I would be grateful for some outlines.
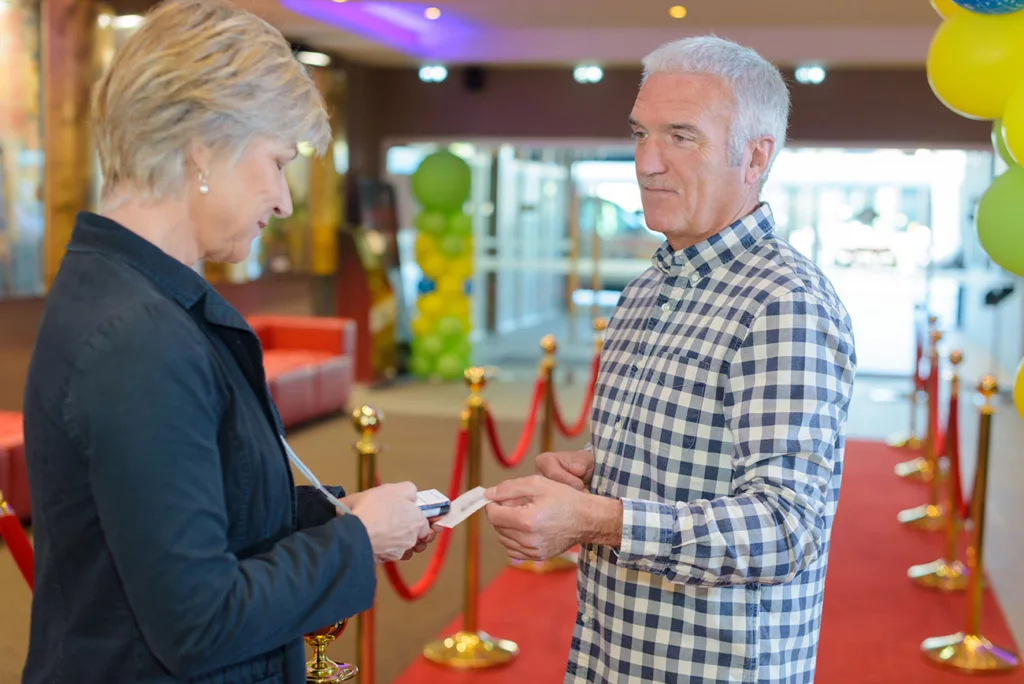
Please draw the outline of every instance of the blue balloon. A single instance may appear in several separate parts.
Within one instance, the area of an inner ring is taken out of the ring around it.
[[[421,278],[418,284],[417,288],[420,294],[427,294],[433,292],[436,288],[436,284],[432,279],[426,278]]]
[[[997,15],[1007,14],[1019,11],[1024,9],[1024,0],[953,0],[953,2],[964,9],[978,14]]]

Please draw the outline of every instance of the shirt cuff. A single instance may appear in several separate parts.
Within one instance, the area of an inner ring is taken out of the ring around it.
[[[670,504],[634,499],[622,499],[623,507],[622,539],[618,553],[618,565],[657,574],[665,574],[668,570],[674,548],[681,546],[681,538],[676,507]]]

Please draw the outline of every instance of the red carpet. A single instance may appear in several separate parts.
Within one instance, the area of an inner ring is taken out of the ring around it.
[[[949,596],[917,588],[905,577],[908,566],[933,560],[941,554],[941,534],[904,529],[895,520],[897,511],[923,503],[924,486],[901,481],[891,471],[902,455],[875,442],[851,442],[847,448],[843,486],[833,534],[816,681],[825,684],[938,684],[966,681],[967,677],[935,667],[918,652],[923,638],[953,633],[963,628],[966,601],[962,595]],[[541,576],[509,569],[501,573],[484,591],[481,598],[481,629],[501,638],[514,639],[520,646],[520,656],[506,668],[476,672],[456,672],[443,669],[419,657],[394,684],[444,684],[448,682],[520,683],[526,680],[541,684],[561,682],[575,618],[575,578],[572,572]],[[1016,648],[994,594],[987,592],[981,632],[1003,648]],[[1019,670],[999,681],[1024,683],[1024,671]],[[461,618],[454,620],[441,634],[450,634],[461,627]]]

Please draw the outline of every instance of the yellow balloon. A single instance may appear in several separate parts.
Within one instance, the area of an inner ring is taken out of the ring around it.
[[[1014,402],[1017,410],[1021,417],[1024,418],[1024,361],[1023,359],[1017,370],[1013,391]]]
[[[434,333],[434,320],[423,315],[420,315],[411,322],[410,326],[414,336],[420,338]]]
[[[1002,126],[1005,145],[1014,161],[1020,164],[1024,161],[1024,85],[1020,85],[1008,100],[1003,117]]]
[[[446,308],[446,302],[437,292],[431,292],[420,297],[417,303],[418,308],[421,314],[421,318],[427,318],[433,321],[445,314]]]
[[[953,2],[953,0],[931,0],[931,4],[933,8],[942,18],[947,18],[956,12],[963,11],[963,8]]]
[[[468,322],[470,314],[470,299],[464,295],[462,296],[447,298],[444,305],[444,314],[455,317]]]
[[[450,263],[440,255],[436,254],[427,254],[424,258],[419,260],[419,265],[424,274],[429,278],[435,281],[450,271]]]
[[[439,278],[437,282],[437,292],[445,297],[452,297],[459,296],[464,294],[464,279],[456,275],[446,275]]]
[[[433,255],[439,255],[439,251],[438,246],[434,237],[428,234],[420,233],[417,237],[415,243],[415,255],[417,263],[421,263],[426,259]]]
[[[985,15],[964,11],[953,13],[941,24],[932,40],[927,57],[927,76],[934,94],[949,108],[960,115],[970,118],[995,120],[1002,117],[1009,98],[1024,82],[1024,12],[1002,15]]]

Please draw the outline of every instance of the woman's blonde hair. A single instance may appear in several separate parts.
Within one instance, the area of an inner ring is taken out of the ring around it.
[[[292,143],[306,142],[322,154],[330,140],[330,127],[323,100],[306,68],[295,59],[289,44],[278,30],[250,12],[240,10],[221,0],[167,0],[153,9],[116,55],[95,88],[93,100],[94,133],[102,171],[104,198],[115,188],[126,186],[155,200],[170,197],[180,192],[195,169],[188,168],[189,145],[199,142],[223,154],[239,156],[253,136],[274,136]]]

